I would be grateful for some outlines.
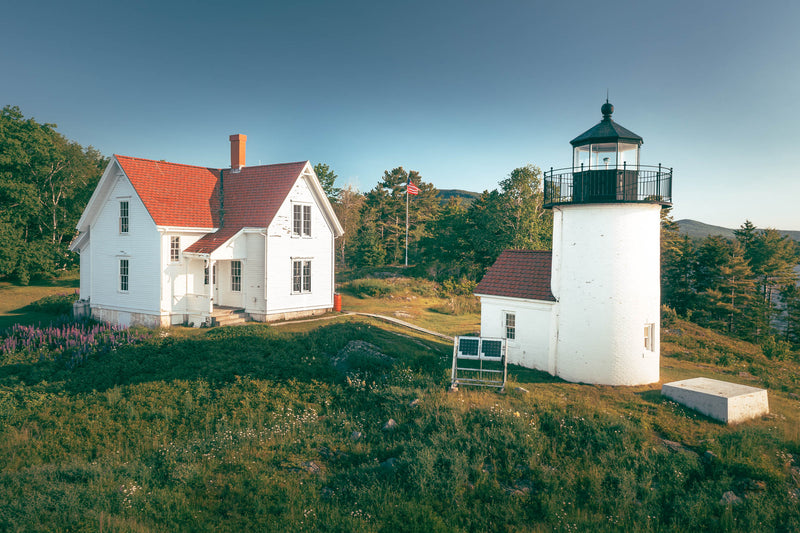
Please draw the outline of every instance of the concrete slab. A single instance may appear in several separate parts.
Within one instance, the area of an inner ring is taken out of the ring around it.
[[[767,390],[758,388],[706,378],[694,378],[670,383],[662,385],[662,395],[710,417],[728,424],[733,424],[760,417],[769,413]]]

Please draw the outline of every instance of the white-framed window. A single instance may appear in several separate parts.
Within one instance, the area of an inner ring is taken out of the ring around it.
[[[241,290],[242,261],[236,260],[231,262],[231,290],[235,292],[240,292]]]
[[[122,292],[129,292],[129,258],[119,258],[119,290]]]
[[[303,204],[293,204],[292,235],[296,237],[311,237],[311,206]]]
[[[293,260],[292,265],[292,293],[306,293],[311,292],[311,260],[300,259],[302,260]]]
[[[506,339],[513,340],[516,338],[516,322],[515,313],[509,312],[504,312],[503,317],[504,335]]]
[[[645,350],[653,352],[655,349],[655,323],[644,324],[644,344]]]
[[[209,285],[209,268],[210,267],[206,266],[204,268],[204,285]]]
[[[119,205],[119,230],[120,234],[129,234],[129,200],[120,200]]]
[[[180,240],[180,236],[171,236],[170,241],[170,262],[175,263],[180,261],[181,253]]]

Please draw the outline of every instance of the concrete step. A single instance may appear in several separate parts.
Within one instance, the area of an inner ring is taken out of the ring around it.
[[[215,309],[212,315],[212,326],[219,326],[240,325],[246,323],[249,319],[249,315],[242,310],[226,309]]]

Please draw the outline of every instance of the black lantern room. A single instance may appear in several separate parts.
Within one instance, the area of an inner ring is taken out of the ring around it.
[[[545,171],[545,207],[564,204],[608,203],[659,203],[666,207],[671,206],[671,178],[672,170],[661,166],[647,167],[640,164],[640,151],[644,139],[610,119],[615,108],[607,100],[601,107],[603,119],[596,125],[571,141],[573,147],[572,168]]]

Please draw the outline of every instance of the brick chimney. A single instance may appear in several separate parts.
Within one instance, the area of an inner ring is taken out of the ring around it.
[[[243,134],[234,134],[236,135],[231,135],[229,139],[231,143],[231,169],[237,171],[245,166],[246,148],[246,144],[247,136]]]

